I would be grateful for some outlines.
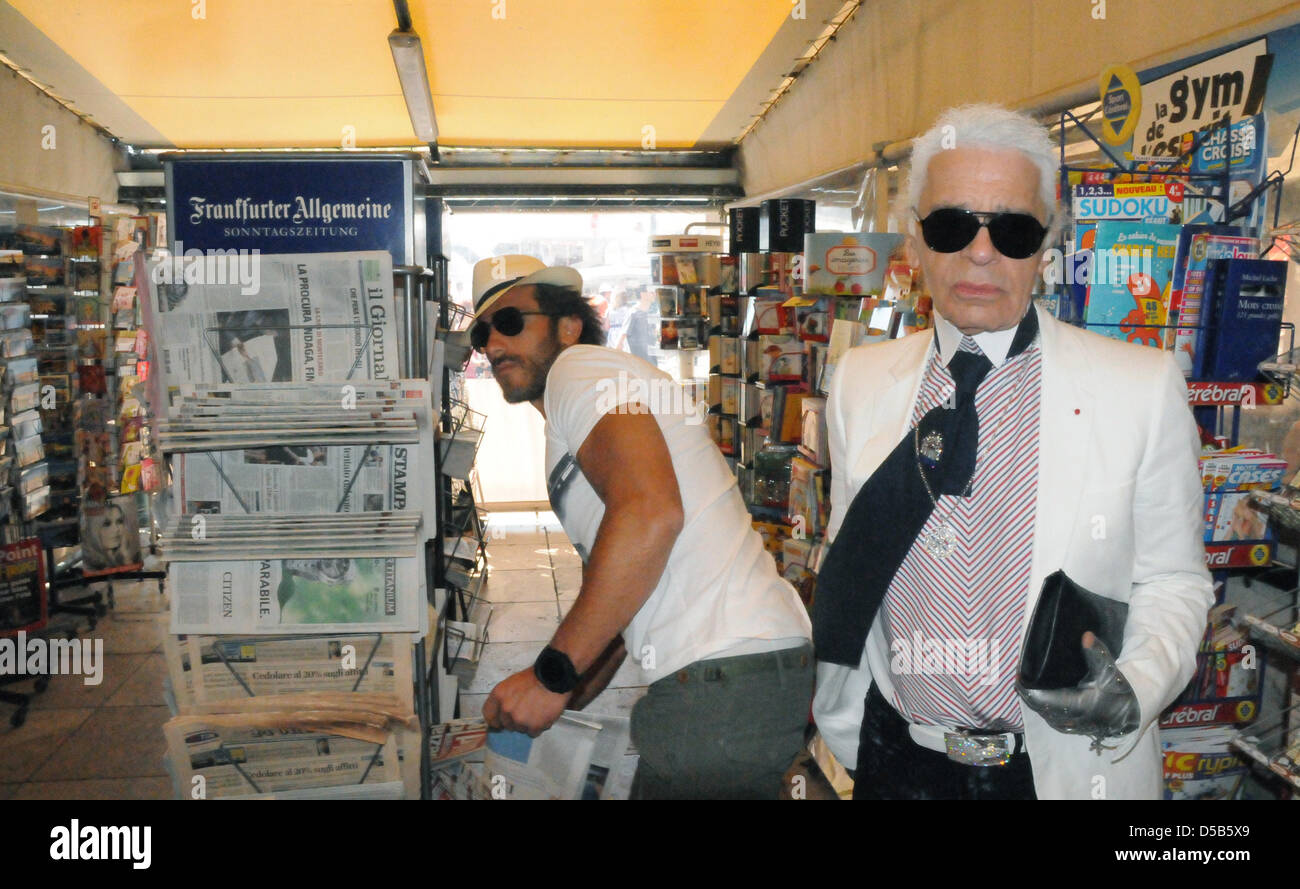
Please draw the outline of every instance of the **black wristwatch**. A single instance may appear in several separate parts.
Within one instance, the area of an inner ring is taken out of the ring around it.
[[[567,694],[575,688],[579,681],[579,675],[567,654],[548,645],[539,654],[533,666],[535,676],[546,689],[556,694]]]

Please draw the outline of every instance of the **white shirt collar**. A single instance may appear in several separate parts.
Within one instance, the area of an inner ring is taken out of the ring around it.
[[[981,351],[989,360],[993,367],[999,367],[1005,362],[1019,325],[1004,330],[978,333],[972,336]],[[941,361],[945,367],[957,351],[963,336],[962,332],[935,311],[933,315],[936,339]],[[1027,311],[1033,311],[1032,304]]]

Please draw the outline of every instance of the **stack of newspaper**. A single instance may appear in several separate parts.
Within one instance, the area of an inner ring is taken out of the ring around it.
[[[183,514],[166,518],[159,537],[168,561],[215,561],[226,559],[273,557],[291,553],[298,558],[323,560],[392,557],[416,558],[420,541],[420,514],[416,512],[258,515]]]
[[[352,443],[416,443],[423,437],[431,441],[429,383],[421,379],[396,382],[362,381],[355,383],[208,385],[181,385],[174,395],[166,416],[157,421],[159,444],[166,451],[192,451],[296,445],[326,445]]]
[[[434,782],[432,799],[580,799],[589,800],[628,799],[636,759],[628,755],[630,726],[628,718],[566,711],[552,727],[535,739],[519,732],[489,731],[483,719],[461,719],[433,727],[430,734],[430,757]]]
[[[289,696],[322,692],[384,696],[380,700],[397,701],[396,713],[414,713],[413,678],[415,633],[388,633],[297,636],[166,636],[163,648],[169,672],[163,686],[174,716],[245,713],[252,708],[289,709],[284,702],[300,700]],[[403,796],[419,799],[419,735],[403,730],[398,732],[397,747]]]
[[[225,798],[293,792],[309,797],[353,795],[344,789],[371,785],[363,795],[402,795],[403,771],[399,748],[418,732],[418,723],[408,706],[392,695],[324,692],[246,699],[238,712],[175,717],[164,726],[168,763],[178,797],[200,799]]]
[[[175,456],[170,507],[160,541],[174,595],[172,630],[177,633],[408,632],[425,631],[423,545],[434,527],[435,477],[429,465],[434,437],[427,380],[347,384],[302,384],[180,387],[165,419],[164,450],[177,445],[171,434],[193,435],[184,446],[197,449]],[[388,421],[401,417],[407,431],[396,433]],[[352,426],[331,427],[340,418]]]
[[[414,709],[412,693],[414,633],[271,636],[167,635],[164,651],[177,714],[229,712],[250,698],[317,692],[358,692],[396,696],[407,712]]]

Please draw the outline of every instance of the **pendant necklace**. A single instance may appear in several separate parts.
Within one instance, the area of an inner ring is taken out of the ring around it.
[[[950,520],[957,509],[955,504],[934,525],[932,529],[922,534],[920,542],[925,551],[935,558],[945,559],[957,551],[957,536]],[[919,425],[914,430],[914,441],[917,458],[917,467],[934,511],[938,511],[938,503],[928,480],[921,457],[932,463],[937,463],[942,454],[944,442],[940,433],[931,431],[922,440]],[[973,473],[961,497],[969,497],[973,489]]]

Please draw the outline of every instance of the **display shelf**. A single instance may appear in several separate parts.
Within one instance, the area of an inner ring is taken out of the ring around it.
[[[1287,721],[1300,715],[1300,703],[1283,710],[1280,718],[1263,727],[1254,727],[1250,730],[1238,732],[1230,742],[1232,747],[1286,781],[1296,790],[1300,790],[1300,738],[1286,728]]]
[[[1258,604],[1253,613],[1242,613],[1238,623],[1248,631],[1252,639],[1283,655],[1300,663],[1300,610],[1297,600],[1300,590],[1292,589],[1279,592]]]

